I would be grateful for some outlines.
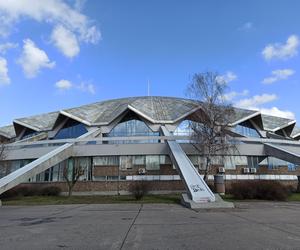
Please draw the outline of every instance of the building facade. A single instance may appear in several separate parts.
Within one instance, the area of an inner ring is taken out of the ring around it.
[[[26,185],[56,185],[67,191],[64,176],[66,169],[71,177],[74,169],[79,166],[84,171],[73,191],[77,192],[98,193],[127,193],[131,183],[138,180],[146,180],[152,192],[177,192],[189,188],[196,189],[191,180],[195,169],[201,176],[205,167],[205,159],[193,144],[191,136],[190,122],[202,122],[195,120],[196,112],[201,112],[201,103],[194,100],[169,97],[133,97],[104,101],[69,109],[23,118],[15,119],[11,125],[0,128],[0,140],[6,143],[6,156],[0,163],[0,190],[5,191],[19,184]],[[212,162],[213,168],[209,177],[210,181],[216,173],[223,174],[227,184],[233,181],[258,179],[269,180],[278,180],[290,184],[297,183],[297,178],[300,174],[300,130],[296,125],[296,121],[262,114],[258,111],[239,109],[235,108],[235,115],[231,118],[229,130],[231,136],[237,144],[237,150],[229,155],[214,155]]]

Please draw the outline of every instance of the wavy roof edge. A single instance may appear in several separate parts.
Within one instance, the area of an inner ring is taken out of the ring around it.
[[[192,113],[201,108],[199,105],[201,102],[197,100],[179,97],[165,96],[141,96],[137,97],[128,97],[105,100],[83,105],[77,107],[64,109],[57,111],[30,116],[16,119],[12,122],[19,125],[39,132],[44,131],[48,131],[52,129],[56,121],[60,115],[67,116],[78,121],[83,123],[88,126],[98,126],[108,124],[118,117],[127,110],[131,110],[138,113],[140,115],[142,115],[152,123],[175,123]],[[268,130],[272,130],[283,127],[290,126],[294,120],[273,116],[261,115],[260,112],[256,110],[251,110],[234,107],[236,112],[232,120],[232,125],[235,125],[244,121],[260,115],[264,126]],[[11,136],[12,132],[6,132],[5,127],[14,126],[10,125],[8,126],[0,127],[0,134],[6,134]],[[270,124],[270,120],[274,120],[276,124]]]

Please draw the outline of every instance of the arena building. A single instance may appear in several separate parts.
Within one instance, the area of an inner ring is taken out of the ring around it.
[[[104,101],[73,108],[22,118],[15,119],[11,125],[0,128],[0,140],[6,142],[6,156],[0,163],[0,194],[20,184],[25,185],[48,184],[60,186],[66,192],[66,185],[63,174],[64,169],[68,166],[69,175],[73,175],[72,168],[78,165],[85,170],[73,190],[77,193],[102,194],[115,193],[127,193],[131,183],[138,180],[146,180],[152,192],[178,192],[186,189],[194,201],[214,201],[214,196],[201,177],[205,164],[205,159],[191,141],[191,130],[188,125],[189,121],[200,122],[195,120],[197,112],[201,112],[201,103],[194,100],[170,97],[133,97]],[[230,134],[237,143],[238,150],[228,155],[216,155],[212,160],[213,170],[208,180],[213,180],[213,174],[223,174],[227,185],[236,180],[251,180],[255,179],[270,180],[279,180],[286,183],[295,184],[300,173],[300,130],[296,125],[296,121],[262,114],[256,111],[235,108],[235,113],[230,122]]]

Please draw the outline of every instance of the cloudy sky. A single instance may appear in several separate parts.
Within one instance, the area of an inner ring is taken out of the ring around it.
[[[205,71],[217,71],[228,83],[230,87],[225,97],[236,106],[260,110],[265,113],[296,119],[300,119],[300,57],[299,53],[300,33],[300,1],[294,0],[213,1],[188,1],[156,0],[150,1],[128,0],[99,1],[45,0],[41,1],[29,0],[0,0],[0,126],[10,124],[16,118],[53,111],[112,98],[147,95],[149,81],[151,95],[174,96],[184,97],[186,86],[190,81],[194,73]]]

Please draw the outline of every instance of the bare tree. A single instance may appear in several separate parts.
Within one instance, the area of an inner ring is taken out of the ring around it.
[[[0,178],[1,178],[6,175],[7,170],[7,166],[6,166],[5,162],[4,162],[7,156],[7,148],[4,140],[1,140],[1,136],[0,138]]]
[[[5,144],[3,144],[5,143],[0,141],[0,161],[3,161],[6,157],[6,153],[7,153]]]
[[[195,74],[191,82],[188,87],[188,94],[194,99],[199,101],[199,112],[196,112],[193,116],[193,122],[190,122],[191,130],[192,128],[194,145],[201,153],[206,160],[204,172],[204,179],[206,182],[211,169],[212,157],[219,155],[224,155],[235,145],[228,141],[228,130],[230,122],[230,118],[234,115],[234,110],[231,105],[226,102],[225,93],[227,86],[226,82],[215,72],[205,72],[203,73]]]
[[[79,164],[80,163],[76,160],[74,160],[74,165],[70,165],[67,161],[66,163],[63,170],[63,176],[66,181],[68,188],[68,196],[70,197],[72,194],[73,189],[75,185],[81,176],[83,176],[85,172],[85,168]]]

